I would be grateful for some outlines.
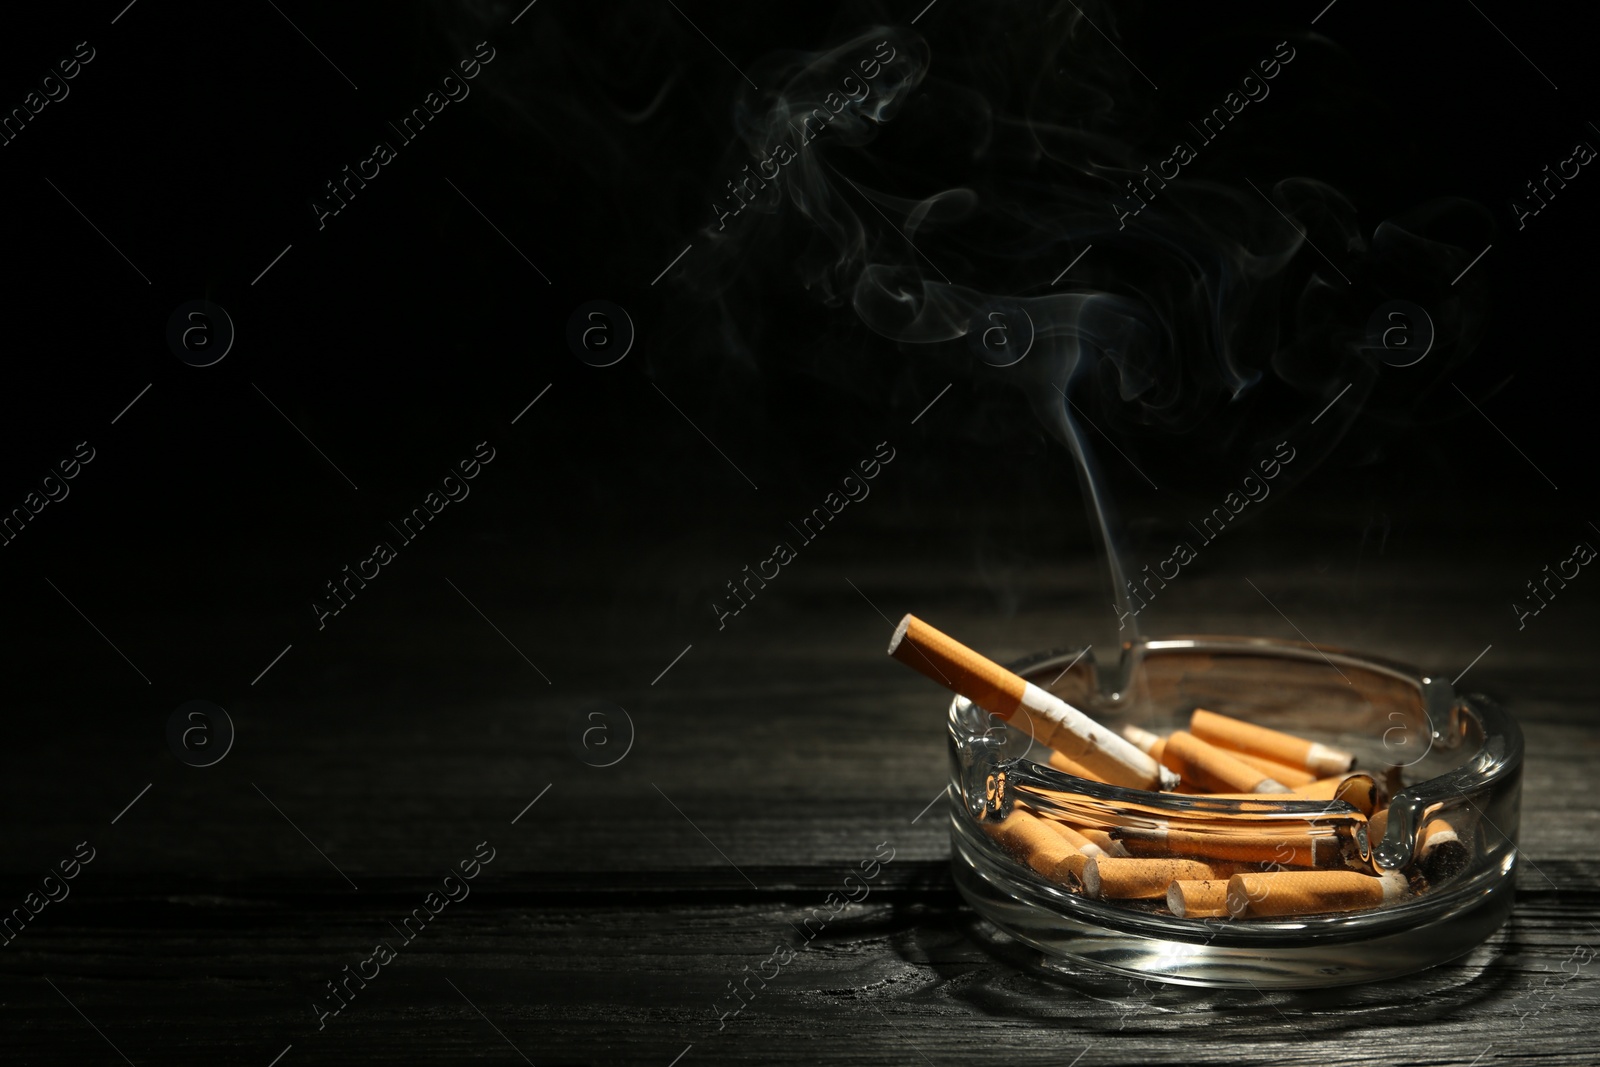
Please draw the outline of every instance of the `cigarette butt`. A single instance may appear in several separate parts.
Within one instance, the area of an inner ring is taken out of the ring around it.
[[[1334,788],[1333,798],[1350,804],[1370,818],[1377,806],[1379,789],[1377,781],[1370,775],[1363,773],[1356,773],[1348,776]]]
[[[1123,735],[1127,740],[1159,763],[1165,746],[1165,738],[1152,732],[1130,724],[1123,726],[1122,731]]]
[[[1068,703],[970,649],[909,613],[902,619],[887,649],[891,656],[996,715],[1029,732],[1039,742],[1087,768],[1106,783],[1141,789],[1171,789],[1178,779],[1145,753]]]
[[[1177,731],[1167,738],[1162,760],[1167,767],[1178,773],[1184,782],[1214,791],[1238,793],[1288,793],[1288,788],[1227,752],[1184,731]]]
[[[1131,854],[1138,856],[1192,857],[1207,860],[1224,860],[1243,863],[1274,863],[1289,867],[1319,867],[1337,864],[1341,858],[1341,845],[1337,836],[1287,833],[1214,833],[1168,829],[1131,829],[1123,833],[1122,842]]]
[[[1335,797],[1340,786],[1355,774],[1340,774],[1319,779],[1294,787],[1293,791],[1299,795],[1311,799],[1331,799]],[[1370,779],[1371,775],[1364,775]]]
[[[1386,796],[1391,797],[1405,789],[1405,779],[1404,768],[1392,765],[1385,768],[1384,773],[1383,789]]]
[[[1234,874],[1227,883],[1227,911],[1233,916],[1297,916],[1363,910],[1394,902],[1404,897],[1407,884],[1404,876],[1392,871],[1376,877],[1351,871],[1279,871]]]
[[[1131,743],[1160,763],[1166,739],[1162,736],[1134,725],[1128,724],[1122,727],[1123,736]]]
[[[997,823],[982,823],[984,830],[1012,855],[1046,878],[1059,884],[1067,885],[1067,873],[1081,879],[1086,857],[1050,826],[1050,822],[1015,807],[1008,817]]]
[[[1095,856],[1107,854],[1100,846],[1083,835],[1075,828],[1055,820],[1045,820],[1047,825],[1067,842],[1071,847],[1087,856]]]
[[[1305,802],[1312,799],[1298,792],[1272,793],[1226,793],[1206,791],[1200,791],[1193,795],[1211,800],[1243,801],[1254,802],[1239,805],[1239,814],[1250,815],[1264,814],[1278,811],[1277,805],[1286,802]],[[1237,817],[1230,812],[1226,814],[1210,814],[1211,819],[1231,820]],[[1180,784],[1179,793],[1184,791]]]
[[[1071,826],[1056,820],[1046,820],[1047,825],[1065,839],[1073,848],[1087,856],[1109,856],[1124,857],[1129,854],[1126,848],[1104,831]]]
[[[1167,902],[1169,910],[1178,918],[1198,918],[1227,916],[1227,880],[1226,879],[1174,880],[1167,889]]]
[[[1190,733],[1214,744],[1301,768],[1319,777],[1335,775],[1352,770],[1355,758],[1349,753],[1288,734],[1201,709],[1196,709],[1191,716]]]
[[[1217,744],[1235,758],[1256,768],[1273,779],[1293,789],[1315,782],[1318,777],[1307,770],[1250,753]]]
[[[1104,783],[1104,779],[1085,766],[1056,752],[1052,751],[1047,764],[1054,769],[1091,781]]]
[[[1389,808],[1385,807],[1375,812],[1369,817],[1367,830],[1369,845],[1374,849],[1382,840],[1386,833]]]
[[[1442,881],[1462,871],[1467,866],[1470,859],[1470,851],[1454,826],[1443,818],[1435,818],[1425,823],[1419,835],[1418,858],[1428,879],[1433,882]]]
[[[1122,842],[1112,837],[1107,831],[1097,828],[1077,826],[1072,828],[1078,834],[1106,855],[1113,857],[1125,857],[1130,854]]]
[[[1289,793],[1264,795],[1257,793],[1209,793],[1213,799],[1330,800],[1342,800],[1350,804],[1365,815],[1371,816],[1377,805],[1379,786],[1373,776],[1360,772],[1317,780],[1293,789]]]
[[[1165,897],[1170,883],[1180,880],[1207,880],[1215,878],[1214,870],[1205,863],[1187,859],[1091,857],[1083,867],[1082,882],[1086,895],[1100,899],[1152,899]]]

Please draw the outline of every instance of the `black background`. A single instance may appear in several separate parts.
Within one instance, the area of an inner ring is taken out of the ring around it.
[[[502,4],[234,5],[116,0],[9,11],[0,53],[0,106],[11,108],[84,39],[97,56],[0,156],[6,258],[0,507],[13,508],[82,440],[97,456],[1,553],[5,869],[21,877],[65,850],[38,820],[100,820],[166,764],[165,719],[185,699],[213,699],[235,716],[241,765],[268,698],[294,705],[300,731],[348,713],[378,737],[428,704],[486,753],[502,743],[467,722],[482,670],[510,653],[462,602],[464,593],[550,681],[556,709],[533,726],[537,745],[564,745],[563,701],[636,698],[684,646],[718,640],[715,598],[882,440],[897,450],[849,533],[809,551],[852,566],[916,558],[926,584],[961,589],[969,619],[1003,620],[1044,603],[1084,633],[1114,634],[1103,586],[1043,592],[1032,577],[1095,551],[1073,465],[1007,378],[957,345],[900,346],[797,286],[786,243],[744,247],[723,302],[688,283],[737,145],[733,103],[748,88],[739,70],[780,49],[821,50],[879,23],[903,28],[920,5],[574,4]],[[1305,600],[1292,615],[1315,638],[1321,611],[1392,621],[1409,606],[1409,576],[1447,556],[1485,637],[1427,646],[1443,665],[1465,666],[1484,642],[1512,643],[1521,584],[1592,535],[1594,218],[1600,183],[1587,168],[1520,231],[1510,201],[1580,141],[1596,144],[1589,28],[1569,13],[1502,5],[1337,3],[1322,4],[1084,8],[1161,87],[1152,91],[1093,30],[1064,61],[1127,87],[1125,135],[1150,160],[1283,38],[1304,55],[1197,166],[1197,176],[1239,187],[1310,174],[1345,194],[1364,227],[1437,196],[1477,202],[1483,227],[1460,237],[1467,259],[1493,244],[1462,281],[1486,323],[1477,345],[1403,368],[1362,363],[1366,383],[1326,418],[1314,457],[1248,518],[1249,551],[1301,568],[1310,584],[1384,556],[1382,579],[1360,596]],[[1260,403],[1215,403],[1174,434],[1096,407],[1127,462],[1095,440],[1135,564],[1162,557],[1187,520],[1214,507],[1271,427],[1315,416],[1356,372],[1336,361],[1313,389],[1265,382]],[[347,610],[319,630],[311,601],[482,440],[497,459]],[[309,203],[482,39],[497,51],[479,79],[320,231]],[[1020,50],[1042,8],[940,1],[918,19],[937,76]],[[622,304],[638,329],[632,352],[614,367],[588,367],[566,345],[569,315],[594,298]],[[168,315],[195,298],[225,306],[238,337],[220,364],[191,368],[166,345]],[[268,862],[216,867],[187,843],[128,859],[128,871],[250,877]],[[737,629],[855,592],[776,583]],[[350,770],[295,758],[254,766],[286,791]],[[1593,594],[1581,585],[1548,623],[1588,647]],[[1151,609],[1156,630],[1192,626],[1175,599]],[[932,194],[902,169],[888,184],[909,198]],[[871,599],[896,618],[906,598],[898,587]],[[498,803],[514,811],[536,790],[516,782]],[[655,725],[695,735],[688,713]],[[760,636],[736,646],[760,668]],[[585,868],[554,853],[535,866]],[[230,834],[198,817],[190,832]],[[805,673],[803,654],[774,670]]]
[[[739,265],[771,292],[761,346],[731,353],[710,342],[718,309],[653,279],[712,217],[739,76],[693,28],[701,25],[730,57],[829,45],[863,26],[906,16],[875,6],[769,12],[757,21],[711,4],[681,15],[649,5],[537,5],[511,28],[512,6],[331,9],[305,31],[360,87],[358,92],[266,3],[220,14],[202,5],[136,5],[114,25],[98,7],[18,14],[4,45],[8,107],[82,39],[98,49],[63,103],[49,105],[4,152],[10,261],[4,426],[8,508],[81,439],[103,457],[6,552],[9,601],[24,619],[53,608],[27,572],[73,569],[80,589],[116,589],[104,603],[161,605],[173,630],[149,633],[151,658],[196,685],[226,685],[257,660],[254,651],[218,644],[205,618],[225,606],[298,626],[321,563],[344,559],[480,439],[508,442],[528,460],[516,474],[481,484],[473,518],[439,531],[439,540],[498,537],[534,558],[555,559],[581,545],[655,551],[692,529],[802,511],[891,428],[915,446],[896,486],[897,505],[928,512],[1026,493],[1048,498],[1065,524],[1080,521],[1069,465],[1015,395],[964,353],[899,351],[836,308],[787,293],[781,256]],[[1581,36],[1535,20],[1512,38],[1558,78],[1558,91],[1475,11],[1428,5],[1379,13],[1352,3],[1321,18],[1300,85],[1280,76],[1270,126],[1230,129],[1242,143],[1215,180],[1315,175],[1349,196],[1365,225],[1437,196],[1462,197],[1486,208],[1488,328],[1476,352],[1446,375],[1419,365],[1396,405],[1355,428],[1316,478],[1417,519],[1509,501],[1573,510],[1591,459],[1583,433],[1592,234],[1583,173],[1520,233],[1509,203],[1524,183],[1588,138]],[[1225,13],[1165,10],[1119,15],[1120,30],[1169,84],[1148,95],[1147,143],[1164,148],[1178,123],[1207,109],[1274,41],[1304,33],[1306,20],[1235,5]],[[467,101],[453,105],[320,232],[308,203],[345,164],[354,164],[480,38],[498,50]],[[178,304],[203,297],[228,308],[239,338],[222,364],[195,370],[170,357],[164,324]],[[639,329],[631,355],[603,372],[578,363],[563,340],[569,314],[597,297],[623,304]],[[1220,404],[1201,435],[1136,438],[1131,454],[1160,470],[1231,418]],[[988,16],[937,7],[922,22],[937,55],[941,29],[957,51],[985,46],[958,39]],[[301,555],[311,570],[298,589],[258,579],[262,556]],[[1184,466],[1170,488],[1209,502],[1230,471]],[[756,495],[660,397],[659,385],[763,490]],[[943,421],[897,429],[953,380]],[[252,382],[361,488],[358,494],[260,397]],[[534,270],[448,184],[453,181],[534,264]],[[1538,469],[1461,401],[1470,395]],[[1315,413],[1337,388],[1284,401]],[[547,403],[511,427],[522,406],[553,382]],[[138,268],[130,267],[61,196],[63,192]],[[616,116],[646,109],[662,93],[655,120],[629,123]],[[113,428],[109,421],[149,382],[154,388]],[[250,282],[289,243],[294,247],[254,286]]]

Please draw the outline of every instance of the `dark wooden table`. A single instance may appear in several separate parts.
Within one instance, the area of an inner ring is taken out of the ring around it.
[[[97,857],[0,955],[6,1062],[175,1064],[828,1062],[833,1063],[1593,1063],[1600,1059],[1596,831],[1592,591],[1578,588],[1519,633],[1501,593],[1520,584],[1515,562],[1482,549],[1499,534],[1440,545],[1420,531],[1377,552],[1324,505],[1281,512],[1212,551],[1162,604],[1165,629],[1294,634],[1243,578],[1251,578],[1310,637],[1458,671],[1489,644],[1469,683],[1503,698],[1524,725],[1528,751],[1515,917],[1490,943],[1461,960],[1403,980],[1325,992],[1208,991],[1044,971],[1032,952],[987,938],[950,884],[939,692],[882,656],[892,617],[913,609],[1000,658],[1067,643],[1107,622],[1089,553],[1048,549],[1009,572],[962,549],[964,536],[931,534],[884,552],[911,532],[889,504],[815,548],[725,629],[686,630],[671,576],[727,571],[727,543],[676,542],[676,572],[651,557],[614,560],[603,588],[541,576],[510,552],[419,556],[412,572],[325,647],[306,641],[228,707],[239,731],[233,752],[212,768],[184,767],[163,746],[152,715],[85,730],[19,715],[6,759],[6,906],[19,902],[39,873],[88,839]],[[893,850],[867,900],[847,908],[736,1015],[729,987],[799,940],[793,927],[865,859]],[[412,941],[395,929],[483,841],[494,858]],[[383,941],[396,956],[320,1027],[316,1004]],[[628,723],[593,700],[614,701],[632,722],[632,748],[612,767],[587,766],[570,742],[575,721],[608,729],[608,750],[591,734],[590,764],[623,753]],[[233,641],[274,649],[285,637],[245,617],[216,620]],[[41,669],[68,655],[41,642]],[[473,611],[443,580],[478,594]]]

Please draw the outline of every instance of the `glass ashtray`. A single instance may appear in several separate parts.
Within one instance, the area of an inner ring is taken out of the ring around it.
[[[1157,734],[1186,729],[1193,710],[1204,709],[1348,751],[1389,796],[1385,825],[1343,801],[1282,800],[1265,793],[1247,800],[1132,789],[1095,782],[1054,768],[1032,737],[959,696],[949,705],[952,862],[957,887],[978,914],[1006,934],[1067,965],[1086,964],[1131,976],[1198,986],[1303,988],[1357,983],[1408,974],[1463,955],[1491,937],[1511,912],[1523,745],[1516,722],[1486,696],[1459,694],[1450,683],[1382,658],[1273,639],[1223,636],[1180,636],[1131,642],[1113,667],[1098,668],[1092,655],[1069,651],[1033,656],[1010,669],[1117,731],[1129,724]],[[1405,887],[1379,906],[1333,913],[1266,917],[1178,917],[1163,899],[1097,900],[1072,876],[1044,877],[996,831],[1020,806],[1035,817],[1093,830],[1102,841],[1173,827],[1243,820],[1270,828],[1307,827],[1336,841],[1347,863]],[[1456,834],[1449,863],[1423,863],[1423,830],[1444,819]]]

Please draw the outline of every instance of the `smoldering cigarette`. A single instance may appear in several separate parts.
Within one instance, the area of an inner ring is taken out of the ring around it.
[[[1067,874],[1081,880],[1087,857],[1074,847],[1046,821],[1020,808],[1015,808],[1002,822],[982,822],[984,830],[1012,855],[1049,880],[1067,886]]]
[[[1353,769],[1355,760],[1350,753],[1288,734],[1201,709],[1197,709],[1191,715],[1190,730],[1195,736],[1219,746],[1240,751],[1304,769],[1320,778],[1339,774]]]
[[[1310,868],[1332,866],[1342,862],[1343,848],[1340,839],[1335,834],[1279,833],[1210,833],[1176,829],[1130,828],[1119,832],[1121,843],[1135,856],[1193,857],[1208,861],[1223,860],[1244,863],[1276,863],[1284,866]]]
[[[1407,879],[1397,871],[1389,871],[1376,877],[1352,871],[1284,871],[1234,874],[1227,882],[1227,912],[1236,917],[1301,916],[1370,909],[1402,900],[1407,891]]]
[[[1178,918],[1197,918],[1227,916],[1227,879],[1175,880],[1168,886],[1166,897],[1169,910]]]
[[[1149,899],[1164,898],[1171,883],[1182,880],[1209,880],[1215,878],[1216,873],[1211,866],[1196,860],[1161,858],[1136,858],[1090,857],[1083,868],[1082,883],[1086,895],[1100,899]]]
[[[1288,793],[1288,787],[1241,761],[1225,750],[1212,745],[1185,731],[1176,731],[1167,738],[1162,757],[1163,764],[1180,775],[1183,781],[1198,787],[1220,792],[1249,793]]]
[[[903,617],[887,649],[891,656],[996,715],[1029,732],[1035,739],[1085,767],[1107,783],[1141,789],[1169,789],[1177,785],[1177,777],[1138,749],[1073,706],[975,652],[910,614]]]

